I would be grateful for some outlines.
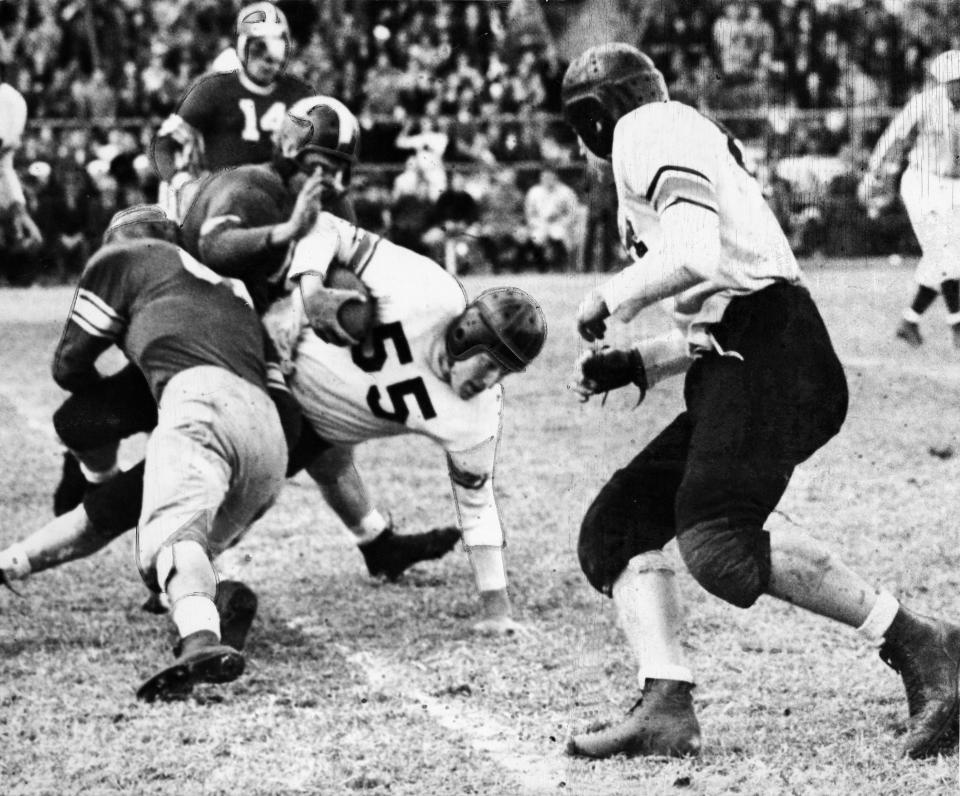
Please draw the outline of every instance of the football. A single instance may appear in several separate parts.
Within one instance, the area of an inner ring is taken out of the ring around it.
[[[324,282],[325,286],[330,288],[354,290],[366,296],[367,300],[363,302],[355,300],[346,301],[341,307],[338,313],[338,319],[343,329],[355,339],[360,340],[364,339],[370,331],[376,317],[376,302],[369,288],[356,273],[342,266],[332,266],[328,271]]]

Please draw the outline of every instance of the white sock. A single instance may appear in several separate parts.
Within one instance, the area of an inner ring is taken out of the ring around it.
[[[901,606],[898,601],[893,595],[886,591],[881,591],[878,595],[874,605],[863,624],[856,631],[866,638],[870,643],[878,645],[882,643],[885,636]]]
[[[176,601],[171,610],[172,618],[182,639],[195,632],[206,630],[214,632],[219,640],[220,636],[220,618],[216,607],[212,599],[208,595],[192,594],[183,597]]]
[[[916,311],[911,308],[908,308],[904,310],[902,318],[909,323],[915,324],[919,324],[921,317]]]
[[[370,542],[377,538],[388,526],[388,522],[380,513],[377,509],[372,509],[360,522],[359,524],[350,528],[350,531],[354,534],[357,544],[360,545]]]
[[[646,679],[665,679],[694,683],[692,672],[687,664],[681,641],[682,619],[673,566],[662,551],[653,551],[633,557],[613,587],[613,599],[616,606],[621,627],[638,660],[639,666],[638,678],[642,687]]]
[[[121,470],[116,460],[109,469],[100,471],[90,469],[89,467],[82,462],[79,462],[81,471],[88,483],[95,484],[100,484],[105,482],[121,472]]]
[[[32,569],[24,546],[22,542],[16,542],[0,552],[0,569],[8,579],[24,579],[31,573]]]
[[[468,557],[473,569],[478,592],[506,590],[507,586],[507,581],[503,551],[502,547],[488,546],[475,546],[467,548]]]
[[[952,326],[960,323],[960,311],[953,313],[948,313],[946,316],[946,320],[948,324]]]

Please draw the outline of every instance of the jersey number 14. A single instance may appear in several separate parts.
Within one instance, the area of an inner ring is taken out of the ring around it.
[[[286,110],[286,104],[279,102],[274,102],[259,119],[258,125],[257,110],[254,100],[249,98],[240,98],[238,103],[244,118],[244,126],[241,136],[243,140],[256,142],[260,140],[262,131],[271,133],[279,128],[284,118]]]
[[[366,396],[368,406],[375,417],[404,424],[411,413],[406,398],[411,396],[416,402],[424,419],[429,420],[437,415],[422,377],[415,377],[387,385],[386,392],[393,409],[384,408],[380,389],[375,385],[370,387]],[[413,359],[401,322],[397,321],[376,327],[371,331],[370,339],[350,350],[355,364],[367,373],[374,373],[382,369],[388,357],[386,341],[391,340],[400,364],[409,364]]]

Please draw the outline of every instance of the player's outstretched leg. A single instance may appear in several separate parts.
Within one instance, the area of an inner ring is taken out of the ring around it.
[[[919,616],[903,607],[889,592],[877,590],[818,542],[802,534],[772,533],[771,539],[771,572],[769,593],[798,606],[853,627],[868,639],[880,645],[880,657],[901,674],[907,695],[909,716],[902,752],[912,758],[929,757],[947,747],[956,747],[958,736],[957,726],[960,709],[958,682],[960,675],[960,624]]]
[[[371,576],[382,576],[392,581],[397,579],[410,567],[419,562],[441,558],[453,549],[462,536],[457,527],[444,527],[417,534],[395,534],[392,522],[372,540],[358,545]]]

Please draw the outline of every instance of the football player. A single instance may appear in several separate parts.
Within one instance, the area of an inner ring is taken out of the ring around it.
[[[277,286],[287,255],[287,242],[296,240],[312,227],[322,199],[340,215],[352,216],[352,209],[342,196],[357,154],[359,125],[344,106],[331,98],[315,96],[294,105],[280,134],[272,163],[238,168],[208,177],[181,229],[184,246],[219,272],[243,278],[261,310]],[[140,373],[127,368],[70,397],[54,415],[55,428],[66,445],[79,455],[80,465],[68,453],[55,499],[55,512],[63,517],[0,553],[0,565],[15,558],[17,566],[6,565],[8,580],[46,569],[92,553],[136,524],[142,485],[141,471],[136,467],[120,473],[116,457],[120,438],[151,428],[155,422],[155,407]],[[372,504],[356,469],[349,468],[343,478],[331,479],[312,469],[326,500],[354,534],[370,575],[395,579],[415,563],[442,557],[454,547],[461,535],[456,527],[444,527],[417,534],[395,534],[393,524]],[[325,447],[308,424],[290,455],[289,474],[304,468]],[[335,303],[327,330],[333,340],[351,341],[336,321]],[[273,379],[275,401],[284,402],[282,379]],[[327,291],[337,301],[359,297],[354,292]]]
[[[333,211],[352,219],[353,208],[343,194],[359,146],[359,126],[352,114],[334,98],[315,96],[296,103],[288,112],[270,163],[234,168],[206,177],[181,228],[180,244],[219,273],[244,279],[260,313],[268,303],[269,277],[281,271],[286,255],[286,244],[272,228],[294,240],[309,229],[317,215],[321,194]],[[137,493],[138,474],[130,471],[117,481],[116,447],[122,438],[154,427],[155,411],[144,381],[135,368],[126,368],[90,390],[71,396],[53,415],[58,435],[79,459],[79,466],[70,453],[65,456],[63,476],[54,496],[54,514],[64,514],[85,499],[87,512],[103,530],[120,534],[135,520],[135,501],[119,499]],[[90,487],[111,481],[111,487],[88,494]],[[267,245],[267,234],[272,233],[274,242]]]
[[[954,347],[960,348],[960,243],[955,232],[960,221],[960,206],[955,197],[960,188],[960,50],[950,50],[933,58],[929,68],[935,84],[914,96],[894,118],[878,141],[871,156],[867,172],[858,189],[858,196],[870,213],[875,214],[893,200],[896,180],[900,175],[900,194],[922,251],[915,275],[918,288],[911,304],[904,312],[895,335],[915,348],[923,343],[919,328],[920,317],[933,304],[939,292],[944,298]],[[905,172],[901,166],[905,161],[907,165]]]
[[[11,85],[0,81],[0,238],[6,248],[25,247],[30,248],[42,244],[42,235],[28,212],[22,186],[14,168],[14,154],[20,146],[27,115],[27,105],[22,95]]]
[[[267,392],[266,340],[248,296],[194,260],[171,241],[170,222],[148,207],[119,212],[107,227],[105,245],[85,267],[54,359],[53,376],[61,388],[76,390],[100,380],[96,359],[115,344],[143,374],[158,406],[158,421],[147,442],[143,500],[137,535],[137,564],[148,587],[167,596],[179,638],[176,661],[160,670],[140,687],[138,697],[147,701],[185,692],[196,682],[229,682],[244,670],[244,655],[221,641],[220,618],[216,605],[217,577],[212,558],[234,543],[275,500],[284,479],[287,451],[279,416]],[[114,232],[131,225],[153,225],[147,240],[115,241]]]
[[[289,299],[265,320],[282,357],[286,352],[292,363],[291,388],[311,426],[331,446],[308,468],[322,486],[351,481],[363,490],[353,462],[352,447],[365,440],[412,433],[428,436],[445,451],[463,537],[481,599],[483,618],[474,626],[477,632],[511,634],[520,627],[511,617],[503,555],[504,537],[493,488],[494,459],[500,436],[503,395],[501,379],[528,366],[542,349],[546,335],[545,319],[537,302],[517,288],[488,289],[468,304],[459,281],[429,259],[324,212],[314,230],[294,247],[287,282],[296,288]],[[325,342],[314,330],[326,331],[328,303],[323,297],[328,270],[340,265],[359,275],[370,291],[377,315],[372,330],[362,343],[345,346]]]
[[[610,317],[625,321],[658,301],[671,299],[680,334],[644,342],[628,351],[590,351],[581,359],[578,391],[584,396],[632,383],[644,390],[666,375],[685,371],[685,410],[606,483],[583,517],[578,546],[581,565],[591,585],[614,601],[622,628],[638,659],[642,698],[625,719],[604,729],[572,737],[569,753],[599,758],[614,755],[697,755],[702,741],[691,695],[695,679],[683,648],[681,616],[671,560],[662,549],[674,536],[686,568],[709,593],[745,609],[765,593],[852,627],[881,646],[881,657],[900,673],[906,688],[910,716],[902,750],[913,758],[931,756],[945,744],[956,744],[960,625],[919,616],[848,568],[832,551],[802,533],[767,533],[763,525],[783,494],[794,469],[838,432],[846,415],[848,395],[844,372],[786,239],[733,141],[715,124],[687,105],[670,101],[662,74],[648,57],[630,45],[613,43],[590,48],[571,63],[561,85],[565,116],[587,149],[612,163],[617,190],[619,227],[634,262],[585,296],[576,316],[579,334],[590,343],[603,337]]]
[[[227,71],[213,71],[198,78],[188,89],[175,112],[163,122],[154,141],[153,154],[156,170],[162,181],[160,201],[171,217],[180,220],[197,188],[196,179],[204,174],[243,164],[267,162],[272,154],[272,138],[285,119],[288,108],[298,100],[315,93],[307,84],[283,72],[290,53],[291,41],[288,23],[282,11],[270,2],[256,2],[241,8],[236,23],[238,68]]]

